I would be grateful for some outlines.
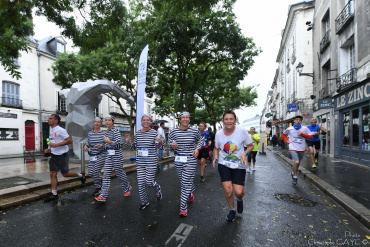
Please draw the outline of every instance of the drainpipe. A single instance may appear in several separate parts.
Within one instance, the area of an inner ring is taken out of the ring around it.
[[[39,134],[40,148],[40,152],[44,151],[43,150],[42,125],[42,120],[41,103],[41,87],[40,70],[40,50],[38,49],[37,48],[38,66],[38,85],[39,103]]]

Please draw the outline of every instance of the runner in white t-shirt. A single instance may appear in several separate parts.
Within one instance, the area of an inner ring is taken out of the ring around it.
[[[305,150],[306,143],[306,139],[312,139],[313,137],[310,130],[308,128],[301,125],[303,118],[302,116],[296,116],[294,120],[294,125],[288,128],[282,133],[282,137],[285,143],[289,143],[289,150],[291,154],[294,163],[293,168],[293,172],[291,173],[293,185],[297,185],[297,175],[298,169],[300,162],[303,158]]]
[[[237,212],[241,214],[243,211],[243,202],[245,178],[246,176],[247,157],[251,152],[253,148],[253,143],[246,129],[235,126],[237,119],[235,114],[232,110],[228,110],[223,115],[223,120],[224,128],[216,133],[213,165],[215,168],[216,160],[218,160],[218,170],[220,175],[226,198],[230,208],[227,218],[228,221],[234,221],[236,213],[234,204],[233,191],[237,198]],[[245,145],[247,148],[245,152],[244,149]]]
[[[68,152],[69,150],[68,145],[72,143],[72,140],[65,129],[59,126],[60,120],[60,116],[56,114],[51,114],[48,119],[48,123],[51,127],[49,137],[49,148],[45,150],[45,153],[51,153],[51,157],[49,161],[50,171],[50,176],[52,191],[51,195],[50,195],[44,199],[44,202],[58,200],[57,186],[58,184],[57,174],[60,169],[63,177],[79,177],[83,185],[86,180],[85,174],[69,171],[69,156]]]

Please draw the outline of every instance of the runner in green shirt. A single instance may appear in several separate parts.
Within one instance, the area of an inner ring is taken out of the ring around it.
[[[260,141],[260,137],[259,135],[255,133],[255,129],[256,128],[252,127],[250,129],[250,136],[252,140],[254,146],[252,151],[250,155],[248,157],[248,167],[247,172],[250,172],[251,168],[251,162],[253,158],[253,171],[255,171],[256,156],[258,151],[258,145]]]

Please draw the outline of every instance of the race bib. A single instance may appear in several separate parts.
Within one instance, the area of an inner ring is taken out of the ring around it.
[[[90,156],[90,161],[93,162],[97,161],[97,156],[96,155],[94,156]]]
[[[115,150],[111,149],[108,150],[108,155],[111,155],[109,156],[114,155],[115,155]]]
[[[239,167],[239,163],[238,161],[225,159],[224,161],[224,165],[232,169],[235,169]]]
[[[179,155],[175,156],[175,162],[182,163],[187,163],[187,156],[177,156]]]
[[[143,157],[148,157],[148,153],[149,153],[147,148],[139,148],[138,151],[138,156]]]
[[[255,146],[255,143],[253,141],[253,146]]]
[[[55,137],[50,137],[49,139],[49,143],[55,143]]]
[[[294,137],[293,140],[294,144],[295,143],[301,144],[303,140],[303,139],[296,137]]]

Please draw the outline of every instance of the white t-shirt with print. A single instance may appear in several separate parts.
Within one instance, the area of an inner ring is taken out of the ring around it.
[[[245,165],[240,163],[240,158],[244,151],[244,147],[252,143],[251,137],[246,129],[237,126],[233,134],[229,136],[225,135],[223,130],[218,131],[216,134],[215,143],[215,147],[220,149],[219,154],[219,159],[218,163],[225,166],[236,169],[246,169]]]
[[[50,130],[49,139],[49,143],[55,143],[57,144],[63,142],[66,138],[70,137],[69,136],[66,130],[58,125]],[[65,146],[51,147],[51,153],[55,155],[60,155],[64,153],[68,152],[69,148],[68,145],[63,145]]]
[[[292,126],[288,128],[283,132],[288,138],[290,143],[289,144],[289,150],[296,151],[305,151],[306,147],[306,139],[303,137],[298,135],[298,131],[302,132],[302,133],[307,135],[311,135],[311,132],[307,127],[303,126],[298,130],[297,130]]]

